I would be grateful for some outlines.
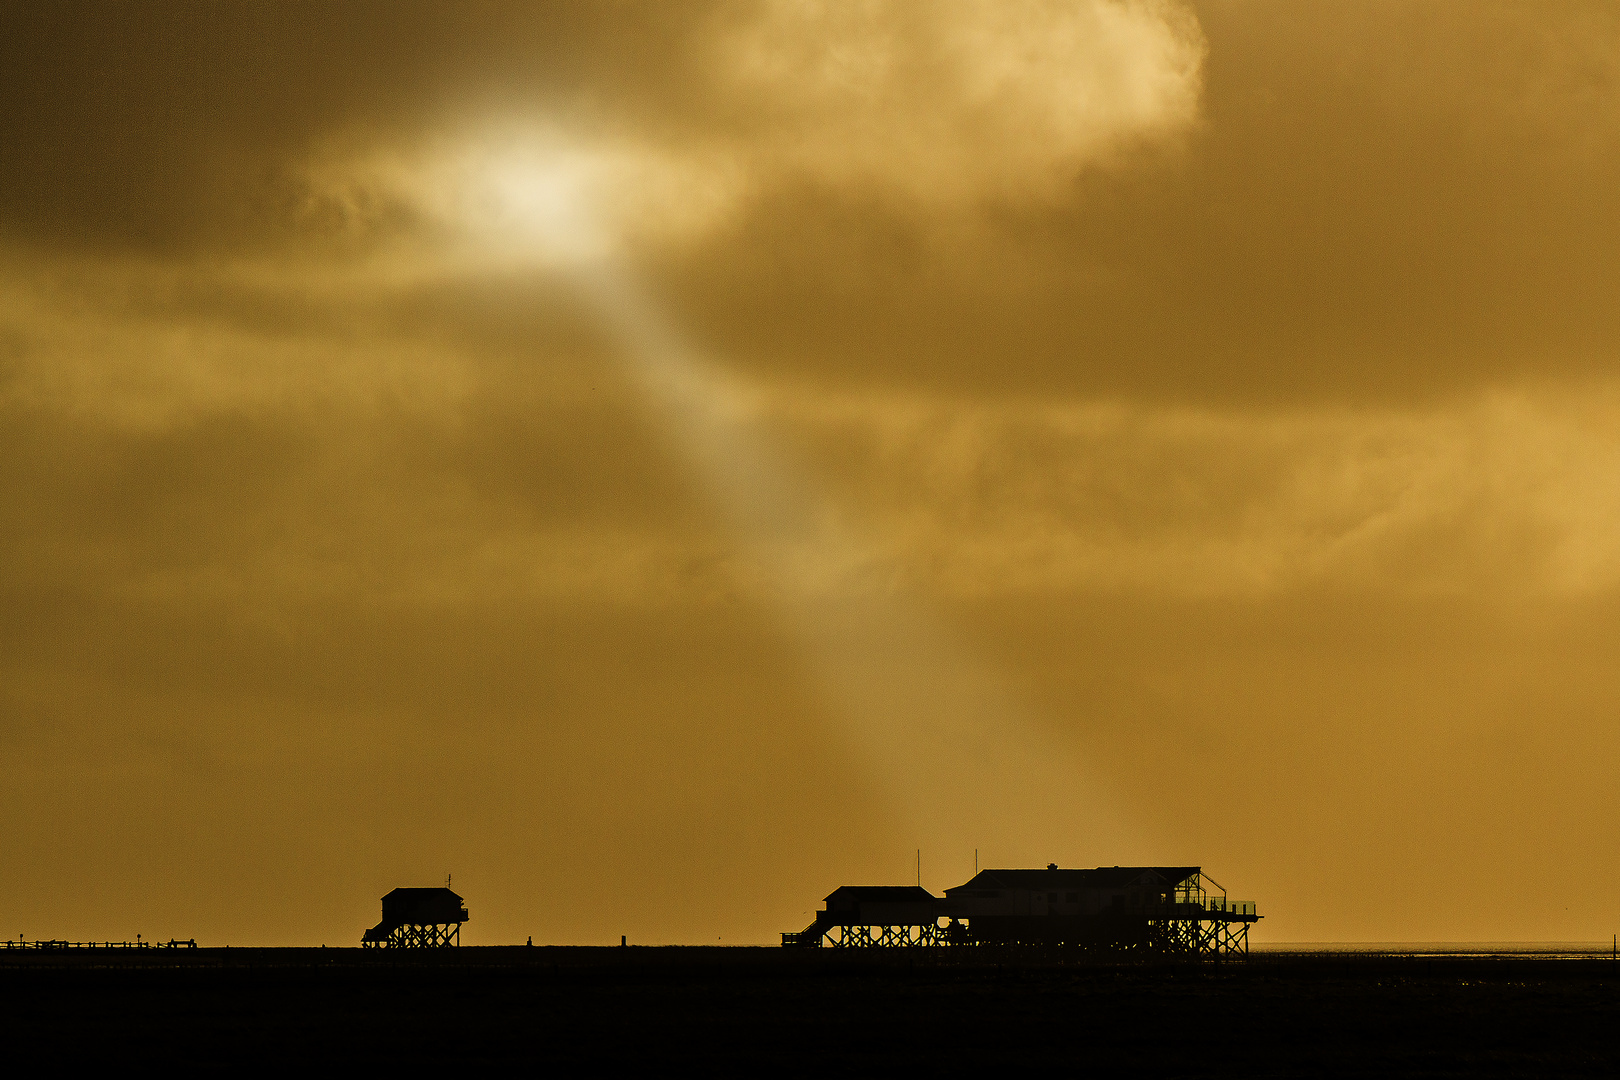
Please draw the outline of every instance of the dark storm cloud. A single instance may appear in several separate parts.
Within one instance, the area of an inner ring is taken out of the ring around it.
[[[661,5],[467,3],[223,4],[188,2],[161,5],[9,2],[0,11],[0,137],[8,151],[0,161],[0,228],[35,241],[133,245],[158,249],[273,237],[295,219],[304,193],[288,171],[333,132],[358,129],[370,138],[411,137],[422,124],[451,111],[490,103],[626,107],[656,86],[666,98],[690,27],[704,20],[699,10]]]
[[[1609,194],[1620,184],[1620,117],[1615,109],[1620,20],[1609,5],[1429,4],[1210,4],[1196,9],[1208,50],[1201,120],[1193,134],[1079,166],[1033,201],[996,183],[968,201],[918,199],[970,166],[898,143],[884,149],[897,176],[947,170],[915,190],[874,178],[863,122],[831,129],[786,97],[717,76],[714,43],[755,24],[757,8],[618,5],[175,5],[13,5],[4,15],[5,108],[0,111],[0,229],[31,242],[192,250],[342,239],[354,228],[381,235],[419,228],[421,208],[377,188],[360,208],[310,186],[304,164],[334,147],[406,149],[482,114],[563,116],[570,131],[654,147],[719,140],[772,155],[773,167],[693,244],[649,258],[705,335],[740,363],[891,382],[1228,400],[1425,396],[1533,375],[1602,373],[1620,334],[1609,291],[1620,221]],[[787,21],[759,25],[839,40],[874,27]],[[812,98],[823,72],[783,49],[775,62]],[[797,156],[770,141],[785,131],[808,148]],[[904,109],[908,83],[877,104]],[[918,33],[902,18],[883,32]]]

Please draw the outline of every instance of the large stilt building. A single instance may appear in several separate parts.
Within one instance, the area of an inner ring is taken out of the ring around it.
[[[783,934],[783,945],[805,947],[931,946],[984,944],[1070,946],[1097,951],[1189,956],[1247,954],[1249,926],[1260,918],[1252,901],[1235,901],[1199,867],[1102,867],[1090,869],[1060,869],[1054,864],[1044,869],[986,870],[939,898],[918,887],[842,887],[829,895],[815,922],[801,931]]]

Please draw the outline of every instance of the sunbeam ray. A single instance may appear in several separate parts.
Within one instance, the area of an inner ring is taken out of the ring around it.
[[[769,603],[796,644],[822,696],[836,736],[889,807],[896,835],[936,850],[986,849],[1008,859],[1097,861],[1148,858],[1149,845],[1121,810],[1121,801],[1069,746],[1033,717],[1014,689],[913,598],[861,569],[884,565],[882,547],[852,528],[805,469],[747,419],[743,391],[681,334],[604,241],[582,198],[567,206],[556,197],[565,185],[541,181],[547,198],[520,199],[513,209],[543,208],[526,219],[546,264],[560,265],[615,340],[624,364],[657,418],[760,568]]]

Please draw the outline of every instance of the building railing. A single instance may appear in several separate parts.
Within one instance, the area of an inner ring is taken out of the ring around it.
[[[1206,910],[1230,913],[1231,914],[1252,916],[1257,914],[1256,903],[1252,901],[1230,900],[1224,897],[1207,897],[1203,906]]]

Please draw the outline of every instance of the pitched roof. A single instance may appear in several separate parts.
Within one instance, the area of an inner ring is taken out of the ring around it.
[[[444,887],[430,887],[428,888],[396,888],[386,895],[383,899],[397,898],[414,902],[424,901],[430,899],[438,899],[442,900],[451,899],[458,903],[464,902],[464,898]]]
[[[1006,869],[982,871],[967,883],[945,890],[947,896],[961,890],[1024,890],[1031,891],[1127,888],[1151,874],[1162,880],[1166,888],[1173,886],[1200,872],[1201,867],[1131,867],[1101,867],[1090,869]]]
[[[902,903],[935,901],[939,898],[919,886],[841,886],[825,898],[825,902],[832,902],[835,898],[844,903]]]

